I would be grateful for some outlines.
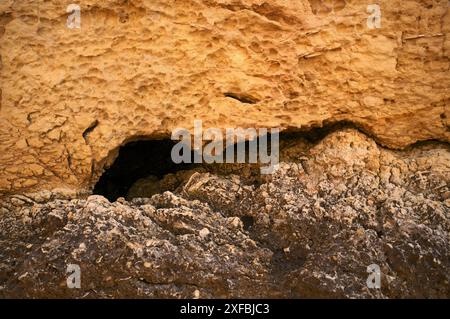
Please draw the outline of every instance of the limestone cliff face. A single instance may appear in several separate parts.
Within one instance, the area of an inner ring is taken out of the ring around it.
[[[351,130],[343,130],[329,135],[318,144],[312,145],[303,140],[290,140],[282,147],[280,169],[260,182],[251,184],[247,183],[245,168],[238,169],[239,175],[224,175],[216,170],[183,172],[190,174],[177,189],[154,195],[150,198],[120,199],[112,204],[101,196],[76,198],[43,192],[34,196],[14,195],[0,205],[0,297],[31,298],[134,298],[326,298],[450,298],[450,183],[450,147],[437,143],[428,143],[407,151],[387,151],[359,132]],[[82,272],[81,289],[67,289],[67,264],[78,264]],[[382,272],[380,289],[368,289],[367,284],[367,265],[378,264]]]
[[[0,191],[6,193],[65,187],[80,189],[92,187],[105,165],[113,160],[119,146],[133,139],[169,136],[174,127],[192,128],[194,119],[201,119],[207,127],[275,127],[304,130],[342,121],[352,122],[385,146],[400,148],[422,140],[450,141],[450,60],[450,17],[448,0],[377,0],[382,12],[381,29],[369,29],[367,25],[367,6],[372,1],[270,0],[151,0],[81,0],[81,29],[68,29],[66,7],[75,0],[4,0],[0,4],[1,100],[0,119]]]

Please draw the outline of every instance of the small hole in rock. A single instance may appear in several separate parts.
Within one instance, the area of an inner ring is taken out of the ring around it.
[[[253,227],[254,223],[254,217],[250,216],[242,216],[241,218],[241,222],[242,220],[244,230],[248,231],[249,229]]]
[[[255,104],[259,102],[258,99],[249,95],[237,93],[233,93],[229,92],[227,93],[225,93],[224,96],[230,98],[237,100],[242,103],[247,104]]]

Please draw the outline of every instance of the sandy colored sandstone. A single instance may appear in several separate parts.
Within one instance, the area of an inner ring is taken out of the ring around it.
[[[351,122],[383,145],[393,148],[402,148],[418,141],[431,140],[450,141],[450,37],[450,17],[448,1],[378,0],[382,10],[382,29],[369,30],[366,24],[368,1],[272,0],[208,0],[202,1],[144,0],[81,0],[81,30],[68,30],[66,7],[75,0],[27,1],[3,0],[0,4],[1,103],[0,116],[0,193],[14,193],[62,187],[78,190],[92,188],[106,163],[113,161],[119,146],[133,139],[167,137],[175,127],[192,128],[194,119],[203,119],[205,127],[279,127],[285,130],[304,130],[343,121]]]

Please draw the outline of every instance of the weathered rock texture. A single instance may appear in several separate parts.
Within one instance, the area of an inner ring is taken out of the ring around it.
[[[382,29],[369,30],[366,24],[368,1],[320,0],[182,0],[81,0],[81,29],[68,30],[66,7],[75,0],[5,0],[0,3],[1,103],[0,116],[0,192],[16,193],[63,187],[79,190],[92,188],[106,164],[113,160],[120,145],[136,138],[168,136],[175,127],[192,128],[194,119],[203,119],[205,127],[280,127],[284,129],[306,129],[341,121],[353,122],[379,142],[393,148],[404,147],[417,141],[432,140],[450,141],[449,83],[450,18],[448,0],[379,0],[382,12]]]
[[[111,203],[101,196],[91,196],[86,199],[71,199],[73,194],[58,195],[45,192],[27,196],[15,195],[3,201],[0,215],[0,297],[162,297],[166,298],[219,297],[363,297],[370,298],[429,297],[450,298],[450,292],[450,223],[450,150],[447,144],[427,143],[405,151],[392,151],[379,147],[373,140],[354,130],[344,130],[331,134],[315,146],[300,138],[283,141],[281,168],[273,175],[258,182],[249,182],[259,170],[251,167],[212,167],[182,173],[186,179],[176,190],[149,197]],[[378,263],[382,272],[382,286],[380,290],[366,288],[366,267]],[[67,264],[79,264],[82,272],[82,289],[66,288]],[[234,169],[242,175],[230,174]]]

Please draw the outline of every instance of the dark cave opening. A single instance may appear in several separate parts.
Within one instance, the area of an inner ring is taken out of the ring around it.
[[[238,145],[242,143],[245,144],[245,164],[230,164],[226,163],[220,164],[217,163],[209,164],[202,163],[198,164],[189,164],[185,163],[177,164],[172,161],[171,154],[172,148],[179,142],[168,139],[156,140],[147,140],[149,139],[130,142],[120,148],[118,156],[112,165],[106,169],[94,187],[93,194],[102,195],[112,202],[117,200],[120,197],[128,198],[128,193],[130,189],[139,179],[154,178],[149,180],[149,184],[156,183],[169,174],[174,174],[180,171],[195,169],[201,169],[222,175],[236,174],[243,178],[244,183],[252,184],[258,186],[261,182],[261,176],[259,173],[260,164],[249,164],[248,160],[250,152],[248,141],[235,143],[232,148],[236,150]],[[362,130],[353,123],[343,122],[336,123],[324,123],[325,125],[321,127],[311,127],[305,130],[288,129],[280,134],[280,151],[291,141],[295,141],[301,139],[308,141],[312,145],[316,143],[332,132],[339,129],[348,128]],[[243,165],[251,165],[251,176],[243,176]],[[244,220],[244,224],[251,228],[251,219]],[[156,193],[163,192],[170,189],[160,189]],[[191,151],[191,159],[194,159],[194,151]],[[228,148],[224,148],[224,155],[228,152]],[[270,134],[267,135],[271,139]]]
[[[105,196],[111,202],[115,201],[120,197],[126,198],[130,187],[138,180],[150,176],[155,176],[159,179],[168,174],[183,170],[189,169],[195,164],[175,164],[171,158],[171,151],[176,142],[168,139],[163,140],[142,140],[129,143],[121,147],[117,158],[111,166],[105,170],[93,190],[93,194]]]
[[[143,181],[143,187],[151,188],[159,184],[160,181],[169,174],[174,174],[181,171],[185,171],[193,169],[212,172],[221,175],[236,174],[240,174],[243,165],[253,165],[253,173],[256,169],[259,173],[259,168],[258,164],[245,164],[215,163],[209,164],[203,163],[184,163],[178,164],[174,163],[171,157],[172,148],[179,142],[166,139],[164,140],[141,140],[128,143],[120,148],[118,156],[112,165],[106,169],[94,187],[93,194],[105,196],[109,201],[113,202],[122,197],[126,199],[133,199],[135,194],[129,194],[136,182],[142,179],[148,180],[146,185]],[[235,152],[242,142],[245,151],[245,162],[248,163],[250,151],[249,142],[247,141],[236,143],[229,148],[222,149],[224,158],[231,147]],[[196,151],[191,151],[190,157],[193,161]],[[160,193],[170,189],[163,188],[154,193]],[[237,154],[234,153],[234,159],[236,163]],[[250,182],[254,182],[254,175]],[[142,197],[151,197],[151,193],[150,195]]]
[[[227,153],[232,149],[234,154],[234,163],[216,163],[206,164],[205,162],[197,163],[184,163],[178,164],[174,163],[171,157],[172,148],[180,141],[174,141],[167,139],[163,140],[141,140],[128,143],[120,148],[118,156],[111,166],[106,168],[104,172],[94,187],[93,194],[105,196],[109,201],[113,202],[122,197],[128,200],[136,198],[135,183],[139,181],[143,187],[148,189],[147,196],[141,195],[146,192],[137,191],[141,197],[150,197],[156,193],[161,193],[167,190],[173,191],[173,189],[158,188],[165,177],[169,174],[176,174],[177,172],[195,169],[204,172],[212,172],[219,175],[237,174],[241,176],[243,164],[252,166],[252,175],[247,178],[243,176],[245,182],[254,184],[259,182],[259,164],[249,164],[250,150],[249,141],[238,142],[228,148],[224,148],[222,153],[225,159]],[[245,163],[237,163],[237,153],[238,147],[242,147],[245,152]],[[190,157],[192,161],[195,157],[195,151],[191,151]],[[151,188],[155,190],[152,194]]]

